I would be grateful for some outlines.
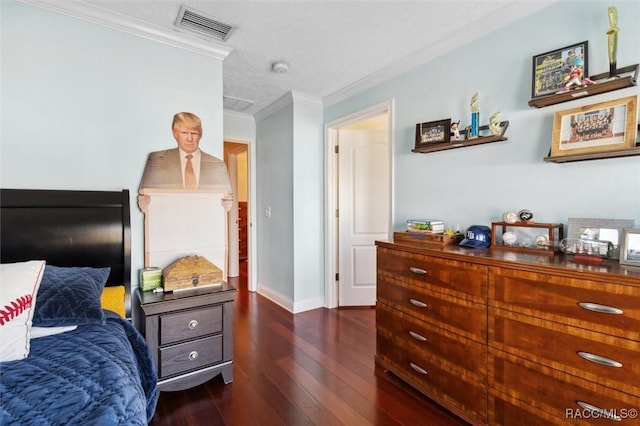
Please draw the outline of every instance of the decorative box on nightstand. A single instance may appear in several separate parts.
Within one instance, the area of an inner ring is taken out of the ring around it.
[[[562,224],[554,223],[539,223],[531,221],[520,221],[515,223],[501,222],[492,222],[491,249],[506,250],[553,255],[558,249],[558,243],[564,237]],[[509,237],[514,238],[516,241],[506,241],[505,233],[510,232]]]
[[[221,373],[225,384],[233,381],[233,304],[237,290],[224,281],[221,287],[188,290],[170,293],[141,292],[138,287],[136,294],[138,309],[138,328],[145,337],[154,357],[158,373],[158,386],[161,391],[176,391],[198,386]]]

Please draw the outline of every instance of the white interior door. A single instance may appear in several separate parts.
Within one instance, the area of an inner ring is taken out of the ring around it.
[[[376,240],[386,240],[389,234],[390,196],[390,175],[388,137],[388,130],[351,129],[340,128],[338,136],[338,216],[339,264],[338,305],[343,306],[352,306],[375,305],[376,297]]]

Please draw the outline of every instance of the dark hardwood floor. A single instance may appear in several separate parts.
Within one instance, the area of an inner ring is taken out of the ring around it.
[[[152,426],[171,425],[407,425],[451,426],[467,424],[429,401],[393,376],[375,368],[375,310],[370,308],[360,309],[317,309],[293,315],[260,295],[246,291],[246,263],[242,264],[240,277],[228,280],[239,289],[234,306],[234,381],[226,386],[220,376],[202,385],[185,391],[161,393]]]

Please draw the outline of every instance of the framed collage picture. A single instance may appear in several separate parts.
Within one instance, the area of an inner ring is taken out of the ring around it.
[[[532,67],[532,98],[536,98],[557,93],[563,89],[572,71],[572,67],[576,67],[581,76],[588,77],[588,40],[578,43],[533,56]]]
[[[416,124],[416,132],[415,147],[416,149],[433,144],[446,143],[450,143],[450,135],[451,119],[445,119],[441,120]]]

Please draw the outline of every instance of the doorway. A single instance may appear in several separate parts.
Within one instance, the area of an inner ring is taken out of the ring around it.
[[[326,186],[327,190],[326,235],[326,299],[328,307],[365,306],[375,305],[376,293],[376,240],[389,240],[392,228],[392,191],[393,101],[387,101],[326,124]]]
[[[228,214],[228,277],[239,277],[241,265],[246,272],[248,265],[241,264],[249,261],[250,228],[249,215],[249,157],[249,144],[243,143],[224,141],[224,158],[228,171],[234,197],[234,202]]]

